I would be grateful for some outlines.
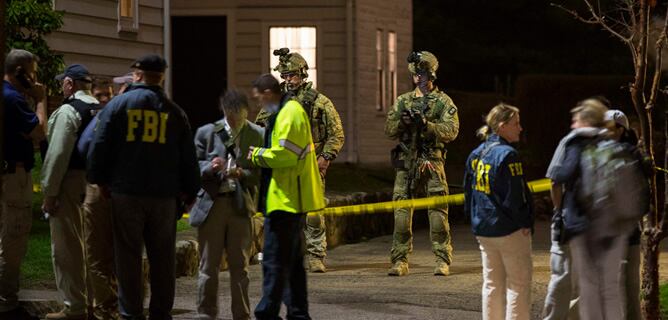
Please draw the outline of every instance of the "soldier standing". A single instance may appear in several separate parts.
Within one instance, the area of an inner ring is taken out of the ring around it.
[[[408,68],[412,76],[416,89],[398,97],[388,115],[385,127],[385,134],[392,139],[398,140],[399,144],[392,152],[393,165],[397,170],[392,200],[401,200],[425,196],[443,196],[449,194],[444,168],[444,161],[446,152],[445,145],[455,139],[459,130],[459,123],[457,109],[451,98],[434,85],[438,63],[437,58],[429,51],[412,52],[408,58]],[[412,218],[413,210],[408,208],[399,208],[394,211],[394,229],[391,256],[392,266],[387,273],[392,276],[402,276],[408,274],[408,253],[412,251]],[[448,275],[452,256],[452,250],[447,206],[443,208],[432,208],[428,210],[432,250],[436,256],[435,275]]]
[[[308,66],[307,61],[298,53],[289,51],[288,47],[273,51],[275,56],[279,56],[279,63],[273,70],[280,72],[282,80],[281,87],[283,93],[291,93],[295,98],[302,105],[310,119],[312,137],[315,147],[320,174],[324,186],[326,172],[331,162],[336,158],[344,143],[344,133],[339,115],[330,99],[313,88],[313,83],[306,81]],[[309,271],[322,273],[327,271],[323,261],[326,254],[326,244],[325,221],[323,214],[309,215],[306,220],[306,247],[309,258]],[[271,113],[262,108],[255,122],[266,127],[266,121]]]

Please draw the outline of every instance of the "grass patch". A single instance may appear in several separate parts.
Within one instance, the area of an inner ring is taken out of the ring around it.
[[[51,257],[50,231],[48,221],[38,220],[33,220],[33,223],[28,244],[28,250],[21,266],[21,279],[22,287],[35,287],[48,281],[54,283],[54,276]]]
[[[183,218],[177,221],[177,225],[176,227],[177,233],[180,232],[191,229],[191,227],[188,222],[188,219]]]
[[[661,318],[666,319],[668,318],[668,283],[663,283],[665,284],[660,285],[660,308]]]

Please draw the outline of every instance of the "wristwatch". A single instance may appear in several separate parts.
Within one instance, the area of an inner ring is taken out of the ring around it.
[[[335,156],[333,154],[325,152],[325,153],[320,154],[320,158],[321,157],[326,160],[329,161],[331,161],[335,159]]]

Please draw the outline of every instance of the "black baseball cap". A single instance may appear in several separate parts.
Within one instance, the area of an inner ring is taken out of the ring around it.
[[[72,64],[65,69],[64,73],[60,74],[55,77],[56,80],[61,81],[65,78],[68,77],[74,80],[81,80],[85,81],[92,82],[92,79],[89,72],[85,66],[80,64]]]
[[[167,67],[167,63],[163,58],[158,55],[154,54],[150,54],[141,57],[134,62],[130,67],[146,71],[159,72],[164,72]]]

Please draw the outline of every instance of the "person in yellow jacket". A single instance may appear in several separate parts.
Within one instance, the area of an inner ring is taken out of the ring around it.
[[[263,168],[260,187],[259,211],[265,215],[265,239],[263,257],[263,295],[255,310],[256,319],[277,319],[282,301],[287,306],[287,319],[309,319],[306,284],[306,274],[303,264],[304,228],[306,213],[319,210],[325,207],[324,195],[312,139],[309,118],[298,101],[294,100],[290,94],[282,94],[278,81],[270,74],[263,74],[253,82],[253,95],[266,110],[271,110],[272,114],[267,123],[263,147],[251,147],[248,156],[253,165]]]

